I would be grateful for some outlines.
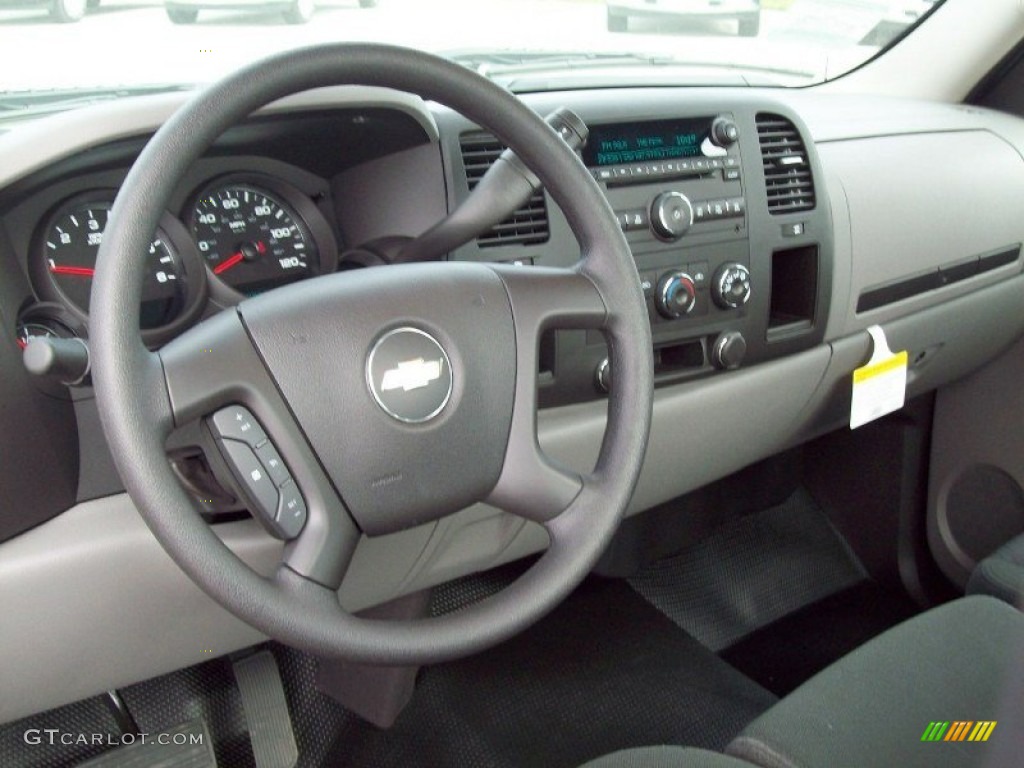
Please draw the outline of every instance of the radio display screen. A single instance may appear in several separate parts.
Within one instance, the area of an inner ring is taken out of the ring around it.
[[[652,161],[669,160],[702,156],[701,145],[710,132],[711,119],[701,119],[652,121],[640,123],[597,125],[591,127],[588,141],[583,153],[584,164],[590,167],[596,167]]]

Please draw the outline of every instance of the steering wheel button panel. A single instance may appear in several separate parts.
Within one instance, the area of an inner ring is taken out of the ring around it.
[[[224,454],[246,497],[252,512],[260,517],[266,523],[270,524],[275,521],[279,498],[278,489],[250,446],[235,440],[223,440],[221,443]]]
[[[307,515],[307,510],[305,502],[297,486],[289,479],[280,489],[279,500],[275,518],[276,525],[286,539],[294,538],[302,529],[305,523]]]
[[[214,431],[221,439],[241,441],[254,448],[261,445],[267,440],[267,436],[259,423],[247,409],[241,406],[229,406],[218,411],[211,419]]]
[[[280,488],[287,482],[291,481],[291,477],[285,464],[273,443],[267,440],[260,446],[256,448],[256,454],[274,484]]]

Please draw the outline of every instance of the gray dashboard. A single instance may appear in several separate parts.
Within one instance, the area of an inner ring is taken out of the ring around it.
[[[800,442],[844,426],[849,419],[850,373],[871,355],[867,326],[881,324],[893,348],[909,351],[908,397],[936,389],[980,367],[1024,334],[1024,284],[1020,256],[1024,225],[1016,210],[1024,184],[1024,122],[995,112],[949,105],[771,90],[654,88],[529,94],[523,98],[541,114],[565,104],[594,125],[730,116],[739,128],[739,178],[683,175],[607,187],[614,209],[648,210],[659,193],[678,190],[692,200],[744,198],[744,215],[700,226],[674,240],[628,231],[641,270],[658,282],[664,273],[738,263],[751,273],[751,298],[740,307],[718,307],[710,287],[695,300],[706,312],[667,319],[650,298],[656,345],[665,348],[647,460],[629,512],[642,512]],[[196,662],[211,644],[219,654],[253,643],[256,634],[207,599],[174,568],[144,527],[111,471],[88,390],[68,396],[37,387],[19,368],[13,334],[18,315],[34,298],[27,265],[32,232],[41,214],[68,190],[116,184],[143,140],[181,103],[178,95],[82,110],[0,135],[0,310],[3,362],[0,379],[5,395],[1,466],[21,468],[4,476],[6,541],[0,542],[0,609],[3,613],[0,722]],[[322,161],[260,155],[258,138],[212,156],[190,176],[189,188],[227,169],[274,172],[319,195],[341,251],[386,235],[416,236],[469,192],[461,141],[480,130],[442,107],[390,92],[326,88],[271,107],[286,143],[312,114],[389,110],[408,118],[416,140],[395,143],[391,151],[345,162],[354,150],[328,140],[337,156]],[[345,607],[356,610],[539,550],[547,543],[543,529],[480,504],[437,523],[362,541],[340,595]],[[538,418],[541,444],[550,457],[586,473],[594,465],[603,432],[606,407],[594,375],[604,356],[602,339],[577,335],[554,339],[537,381],[548,399]],[[765,114],[788,119],[804,145],[816,196],[812,208],[776,215],[768,210],[757,121]],[[468,243],[451,258],[563,265],[574,263],[579,249],[558,209],[545,199],[547,233],[513,243]],[[236,514],[216,526],[224,539],[258,568],[271,569],[282,545]],[[743,334],[750,351],[736,369],[714,363],[714,342],[727,332]],[[60,474],[57,483],[22,468],[32,450]],[[61,441],[27,437],[28,413]],[[771,297],[802,279],[806,284],[780,308]],[[797,268],[787,268],[779,254],[799,254]],[[881,302],[866,310],[865,294]],[[75,647],[59,640],[72,631]],[[773,312],[789,317],[772,325]]]

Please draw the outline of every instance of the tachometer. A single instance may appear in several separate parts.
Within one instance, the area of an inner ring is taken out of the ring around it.
[[[230,286],[243,294],[252,295],[320,273],[320,256],[318,246],[306,222],[284,196],[261,185],[240,181],[219,183],[203,192],[196,198],[190,213],[190,227],[200,253],[213,273]]]
[[[87,320],[92,283],[97,257],[112,206],[113,192],[97,191],[76,196],[59,205],[50,215],[37,234],[32,267],[33,283],[42,297],[61,303],[82,320]],[[196,317],[206,294],[204,278],[194,249],[180,223],[165,215],[146,252],[139,255],[147,264],[140,308],[140,325],[146,343],[158,343],[167,339]]]
[[[63,296],[83,313],[88,314],[89,301],[97,254],[107,222],[111,204],[85,202],[71,206],[54,218],[45,237],[46,267],[52,281]],[[168,246],[166,235],[158,231],[145,256],[148,265],[142,296],[141,328],[152,328],[164,325],[180,311],[184,301],[184,276],[179,257]]]

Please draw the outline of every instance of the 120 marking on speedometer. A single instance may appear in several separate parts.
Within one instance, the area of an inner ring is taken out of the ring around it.
[[[213,273],[237,290],[249,296],[310,276],[316,257],[316,249],[308,229],[294,210],[274,193],[251,184],[236,183],[223,185],[204,193],[197,199],[192,212],[191,230],[199,250]]]

